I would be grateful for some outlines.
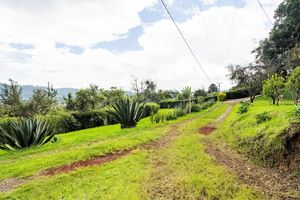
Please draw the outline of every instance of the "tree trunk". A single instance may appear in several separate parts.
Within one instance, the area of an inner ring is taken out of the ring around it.
[[[279,100],[281,99],[277,98],[276,104],[278,107],[279,104]]]
[[[255,98],[255,95],[251,95],[250,98],[250,103],[253,103]]]
[[[272,98],[273,105],[275,105],[276,101],[276,99],[274,98]]]

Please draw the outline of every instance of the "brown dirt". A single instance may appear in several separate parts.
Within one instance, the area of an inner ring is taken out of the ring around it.
[[[212,133],[212,132],[216,130],[216,129],[217,128],[212,125],[208,125],[203,127],[202,126],[199,130],[199,134],[200,133],[204,135],[208,135]]]
[[[107,154],[102,156],[95,157],[91,159],[78,161],[79,162],[74,162],[69,164],[54,168],[49,168],[51,169],[46,170],[39,175],[46,176],[51,176],[62,173],[66,173],[82,167],[86,167],[91,166],[104,164],[105,163],[110,162],[124,156],[128,155],[134,149],[128,149],[130,150],[125,150],[119,151],[112,153]]]
[[[23,184],[24,182],[28,182],[27,181],[26,179],[14,178],[10,178],[8,179],[2,180],[0,183],[0,192],[6,192],[18,187],[19,186]]]
[[[217,144],[207,141],[205,144],[206,152],[213,157],[216,162],[226,167],[239,178],[242,182],[255,188],[260,191],[264,194],[270,199],[278,200],[289,199],[300,199],[300,177],[290,175],[274,169],[270,168],[265,168],[254,164],[246,158],[232,150],[230,150],[227,146],[223,145]]]

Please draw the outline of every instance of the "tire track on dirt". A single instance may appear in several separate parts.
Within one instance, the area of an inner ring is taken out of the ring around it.
[[[39,174],[24,178],[19,178],[17,177],[5,179],[0,182],[0,193],[4,192],[8,192],[13,190],[29,182],[30,181],[35,180],[42,177],[53,176],[58,174],[67,173],[83,167],[88,167],[98,165],[102,165],[113,161],[130,154],[135,150],[140,149],[144,149],[148,150],[161,148],[168,145],[170,143],[180,134],[178,127],[193,120],[199,116],[195,116],[175,124],[170,125],[171,129],[161,138],[151,141],[148,143],[139,145],[132,148],[122,150],[114,152],[109,153],[101,156],[97,156],[90,159],[84,160],[79,161],[63,165],[45,170],[40,173]],[[218,109],[220,105],[207,110],[200,116],[205,116],[208,113]]]

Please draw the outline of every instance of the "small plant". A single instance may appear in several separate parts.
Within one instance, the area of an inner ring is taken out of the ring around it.
[[[206,102],[205,101],[202,105],[201,103],[201,109],[204,110],[208,108],[214,104],[216,102],[214,100],[210,100]]]
[[[171,112],[167,114],[165,118],[166,121],[174,120],[178,118],[175,112]]]
[[[165,122],[165,117],[166,119],[165,115],[161,114],[157,114],[159,113],[155,114],[151,114],[150,119],[150,120],[153,124],[156,123]]]
[[[32,147],[33,146],[38,146],[43,145],[51,141],[55,134],[54,135],[54,130],[50,125],[48,122],[39,120],[37,119],[23,119],[19,123],[15,122],[11,122],[8,127],[7,130],[0,128],[0,149],[7,150],[14,150]]]
[[[258,124],[271,120],[272,118],[269,112],[264,112],[259,114],[258,114],[254,117],[256,117],[257,124]]]
[[[243,114],[248,112],[250,105],[250,103],[248,102],[241,101],[240,104],[240,106],[238,110],[238,114],[242,115]]]
[[[218,101],[225,101],[226,97],[226,93],[220,92],[218,95]]]
[[[291,113],[291,118],[295,119],[296,120],[300,120],[300,107],[297,106],[296,105],[294,109]]]
[[[192,104],[191,111],[193,112],[197,112],[201,111],[202,108],[201,105],[197,104]]]
[[[120,100],[116,103],[111,106],[114,108],[107,111],[117,122],[121,124],[121,128],[131,128],[136,127],[138,121],[140,121],[143,116],[144,112],[144,104],[140,104],[137,99],[132,100],[132,102],[129,98],[125,98]]]

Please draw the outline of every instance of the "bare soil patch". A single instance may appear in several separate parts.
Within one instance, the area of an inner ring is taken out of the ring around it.
[[[259,191],[266,195],[270,199],[300,199],[300,176],[291,176],[290,174],[271,168],[265,168],[254,164],[246,158],[225,146],[221,146],[220,144],[216,144],[211,142],[206,142],[206,153],[212,156],[217,163],[226,167],[239,178],[242,182],[255,188]]]
[[[19,186],[23,184],[23,183],[28,181],[27,179],[15,178],[11,178],[3,180],[0,183],[0,192],[6,192],[18,187]]]
[[[199,129],[199,133],[203,134],[204,135],[209,135],[210,134],[217,129],[217,128],[212,125],[207,125],[209,126],[205,126]]]

